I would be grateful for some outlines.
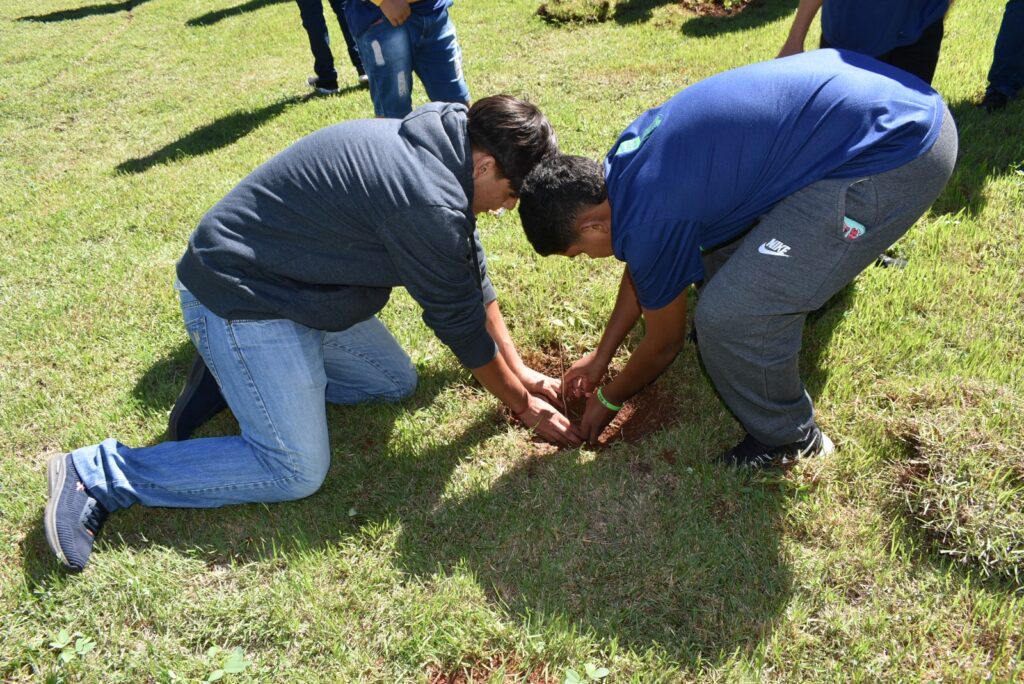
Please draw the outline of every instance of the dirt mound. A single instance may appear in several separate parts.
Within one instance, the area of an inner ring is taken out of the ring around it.
[[[656,383],[653,383],[624,404],[614,419],[606,428],[600,438],[600,446],[604,447],[619,441],[632,444],[673,423],[682,414],[674,395]],[[561,347],[549,346],[523,353],[523,360],[529,367],[559,379],[577,359],[567,358],[567,354]],[[562,405],[556,406],[577,426],[581,420],[586,404],[586,398],[570,399],[563,396]],[[511,422],[517,422],[510,412],[506,410],[506,417]],[[607,376],[603,382],[609,381]]]

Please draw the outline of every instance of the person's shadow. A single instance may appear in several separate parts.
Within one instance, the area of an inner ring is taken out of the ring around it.
[[[705,456],[672,448],[674,438],[692,428],[683,426],[649,437],[645,447],[611,447],[585,462],[576,450],[521,461],[494,483],[403,518],[402,534],[396,546],[404,570],[423,577],[468,570],[496,607],[518,620],[537,619],[579,626],[582,631],[631,649],[659,647],[686,661],[713,660],[738,648],[751,648],[770,633],[792,595],[792,573],[780,545],[783,512],[788,500],[775,481],[769,484],[710,463]]]
[[[963,210],[970,218],[979,215],[986,205],[984,189],[990,178],[1024,172],[1024,112],[1014,103],[1006,110],[991,114],[977,107],[972,100],[960,100],[948,106],[958,127],[959,149],[957,164],[945,189],[933,206],[932,211],[938,215],[955,214]]]
[[[92,16],[107,15],[131,11],[148,0],[128,0],[123,2],[119,2],[87,5],[82,7],[56,11],[44,14],[23,16],[16,20],[25,22],[40,22],[47,23],[81,19]]]
[[[228,8],[212,11],[207,13],[186,21],[186,25],[191,27],[210,26],[230,17],[254,11],[277,4],[281,4],[289,0],[248,0],[247,2]]]
[[[254,110],[240,110],[219,118],[211,123],[199,128],[147,155],[127,160],[119,164],[115,170],[121,173],[141,173],[154,166],[171,163],[186,158],[208,154],[236,142],[263,124],[281,114],[290,107],[307,102],[314,97],[319,97],[315,92],[305,95],[288,97]],[[359,89],[359,85],[352,85],[338,92],[343,94]]]

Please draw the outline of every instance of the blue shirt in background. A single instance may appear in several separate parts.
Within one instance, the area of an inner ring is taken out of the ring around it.
[[[667,305],[691,284],[703,278],[701,251],[724,243],[741,233],[783,198],[820,179],[867,176],[891,170],[919,157],[931,147],[939,132],[946,107],[938,94],[915,76],[855,52],[819,50],[726,71],[688,87],[661,106],[645,112],[623,132],[605,159],[605,174],[612,214],[612,239],[615,256],[628,264],[642,307],[654,309]]]
[[[927,27],[944,17],[950,3],[948,0],[825,0],[822,5],[821,16],[822,35],[831,47],[853,50],[871,56],[881,56],[898,47],[911,45],[919,39]]]

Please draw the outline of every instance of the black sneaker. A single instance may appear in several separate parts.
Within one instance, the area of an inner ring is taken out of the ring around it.
[[[89,494],[77,473],[70,454],[56,453],[49,459],[47,471],[48,477],[48,500],[44,510],[44,529],[49,546],[64,565],[78,572],[85,567],[92,550],[94,542],[109,514],[106,508]]]
[[[977,106],[986,110],[987,113],[992,113],[1006,107],[1008,103],[1008,97],[999,91],[991,90],[986,92],[985,96]]]
[[[831,454],[835,448],[833,442],[816,426],[810,436],[804,440],[774,447],[763,444],[749,434],[737,445],[721,456],[720,460],[729,466],[741,468],[764,468],[790,465],[800,459],[819,455],[824,456]]]
[[[213,375],[209,370],[200,354],[195,352],[185,385],[170,414],[166,438],[171,441],[179,441],[187,439],[200,427],[228,406]]]
[[[336,78],[331,80],[323,79],[317,76],[309,76],[307,80],[308,85],[315,89],[319,94],[335,94],[339,92],[339,85]]]

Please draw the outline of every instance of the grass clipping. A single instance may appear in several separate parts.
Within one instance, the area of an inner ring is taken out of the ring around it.
[[[1020,445],[1024,427],[1024,401],[1006,388],[974,381],[925,387],[888,396],[892,412],[886,423],[889,433],[905,446],[905,458],[893,464],[895,475],[893,491],[895,503],[938,552],[986,577],[1004,577],[1024,587],[1024,450]]]

